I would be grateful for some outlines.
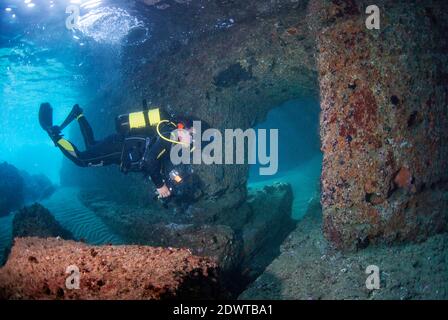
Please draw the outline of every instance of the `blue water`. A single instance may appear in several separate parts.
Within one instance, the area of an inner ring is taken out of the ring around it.
[[[54,123],[61,123],[75,102],[83,105],[99,94],[109,90],[108,81],[113,81],[118,73],[116,64],[124,41],[130,45],[145,41],[150,36],[148,26],[125,10],[117,7],[120,1],[104,1],[64,0],[59,1],[39,0],[28,1],[9,0],[0,2],[0,127],[0,161],[7,161],[31,173],[43,173],[58,183],[62,157],[56,148],[51,148],[51,142],[37,124],[37,111],[41,102],[50,102],[54,107]],[[66,11],[67,7],[73,4],[79,7],[80,13],[78,28],[68,29],[65,21],[71,16]],[[133,32],[134,36],[124,39]]]
[[[57,149],[51,147],[51,142],[39,126],[37,120],[37,111],[41,102],[50,101],[59,107],[55,110],[55,119],[62,119],[76,101],[82,101],[82,96],[79,91],[82,80],[74,67],[76,59],[67,55],[67,48],[63,44],[62,37],[57,37],[49,32],[45,32],[46,24],[39,21],[43,20],[37,14],[40,10],[40,6],[29,8],[21,1],[8,1],[0,6],[1,27],[0,50],[0,100],[1,104],[0,113],[0,160],[12,163],[19,168],[32,173],[43,173],[57,183],[59,179],[59,170],[62,158]],[[5,11],[10,7],[12,11]]]
[[[322,162],[322,155],[320,149],[319,126],[319,111],[320,109],[319,100],[310,98],[289,101],[271,110],[268,114],[264,122],[257,125],[256,129],[278,129],[278,172],[274,175],[268,175],[264,176],[259,174],[260,164],[252,165],[250,169],[248,186],[255,189],[278,182],[289,183],[293,187],[294,198],[292,208],[292,215],[294,219],[299,219],[303,217],[307,210],[311,200],[319,198],[320,190],[319,186]]]
[[[38,108],[41,102],[50,101],[59,107],[55,110],[55,119],[62,119],[74,103],[82,100],[82,96],[79,92],[76,77],[58,58],[56,54],[45,54],[45,50],[38,47],[33,43],[22,43],[18,46],[0,48],[0,82],[2,86],[0,93],[1,108],[0,113],[0,159],[11,163],[20,169],[33,173],[41,173],[47,175],[53,182],[58,183],[59,173],[62,157],[59,151],[54,147],[46,134],[38,124]],[[36,59],[29,59],[29,55],[33,55]]]
[[[309,99],[292,100],[274,108],[268,114],[265,121],[257,125],[255,129],[278,129],[278,172],[273,176],[264,176],[259,174],[260,163],[250,167],[250,181],[255,182],[265,180],[272,180],[272,178],[283,176],[287,172],[295,169],[299,166],[311,160],[320,154],[319,121],[320,106],[318,99],[308,98]]]

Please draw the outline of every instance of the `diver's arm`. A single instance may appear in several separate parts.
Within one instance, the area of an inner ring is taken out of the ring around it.
[[[157,191],[159,195],[160,198],[166,198],[170,196],[171,196],[171,192],[169,188],[168,188],[166,184],[165,183],[162,187],[157,189]]]
[[[160,164],[159,166],[155,166],[159,168],[154,168],[154,170],[151,170],[148,172],[151,179],[151,180],[157,189],[161,188],[164,184],[164,181],[162,176],[160,172]]]
[[[144,167],[146,172],[150,177],[156,188],[158,192],[161,197],[166,197],[170,195],[169,191],[164,182],[163,177],[161,173],[161,163],[162,159],[166,156],[169,151],[169,143],[163,140],[158,139],[150,149],[146,157]]]

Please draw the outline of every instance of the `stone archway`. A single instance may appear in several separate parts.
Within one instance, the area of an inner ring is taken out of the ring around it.
[[[382,30],[366,30],[364,12],[367,2],[314,0],[309,2],[279,1],[279,9],[246,16],[232,28],[222,32],[201,35],[187,43],[159,53],[146,64],[130,70],[132,76],[122,86],[127,94],[111,107],[114,113],[123,112],[146,97],[154,104],[169,108],[175,106],[176,111],[200,118],[217,128],[247,128],[262,120],[271,106],[300,96],[321,95],[321,135],[324,158],[322,177],[323,230],[330,241],[339,248],[361,248],[373,242],[388,241],[418,240],[446,229],[448,200],[446,194],[448,148],[444,140],[448,132],[447,111],[447,42],[435,40],[445,38],[447,5],[434,1],[424,1],[418,4],[378,2],[382,15]],[[206,166],[200,173],[207,184],[204,191],[209,197],[221,196],[214,203],[214,210],[207,209],[206,216],[214,221],[226,220],[237,213],[246,196],[247,166]],[[110,183],[110,176],[102,180]],[[125,188],[130,182],[123,182]]]

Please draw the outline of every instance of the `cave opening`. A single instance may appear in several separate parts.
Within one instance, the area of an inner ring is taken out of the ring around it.
[[[257,125],[256,128],[267,129],[278,129],[279,134],[278,149],[278,159],[279,165],[277,173],[271,176],[265,176],[259,175],[259,164],[251,165],[249,172],[248,188],[253,189],[262,188],[267,185],[271,185],[276,182],[282,182],[291,184],[294,197],[292,211],[292,215],[293,219],[301,219],[307,211],[310,202],[314,199],[319,198],[320,188],[319,189],[322,163],[322,154],[320,148],[319,125],[319,117],[320,107],[318,99],[314,98],[302,98],[287,101],[271,110],[264,121]]]

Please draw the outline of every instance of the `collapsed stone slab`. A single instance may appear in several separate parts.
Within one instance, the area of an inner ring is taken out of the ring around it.
[[[43,239],[30,237],[32,238],[16,238],[9,258],[5,266],[0,269],[0,299],[7,299],[176,299],[215,298],[224,297],[225,294],[220,285],[218,266],[209,259],[195,256],[187,249],[160,248],[144,246],[91,246],[78,242],[61,240],[54,238]],[[69,265],[79,269],[79,289],[67,289],[66,279],[75,275],[66,272]]]
[[[94,191],[82,191],[80,197],[82,202],[98,216],[102,219],[104,223],[127,243],[165,247],[188,248],[196,255],[210,257],[219,263],[221,269],[225,271],[235,269],[240,258],[240,243],[236,237],[234,231],[228,226],[217,224],[204,224],[198,223],[191,216],[190,210],[179,213],[164,208],[155,202],[145,207],[118,203],[100,196]]]
[[[230,227],[221,225],[205,225],[201,226],[189,224],[160,223],[155,225],[145,224],[136,230],[135,234],[131,235],[128,231],[127,236],[132,236],[132,238],[141,243],[166,247],[187,248],[195,255],[209,257],[218,263],[223,271],[230,271],[235,269],[239,265],[240,257],[241,244]]]

